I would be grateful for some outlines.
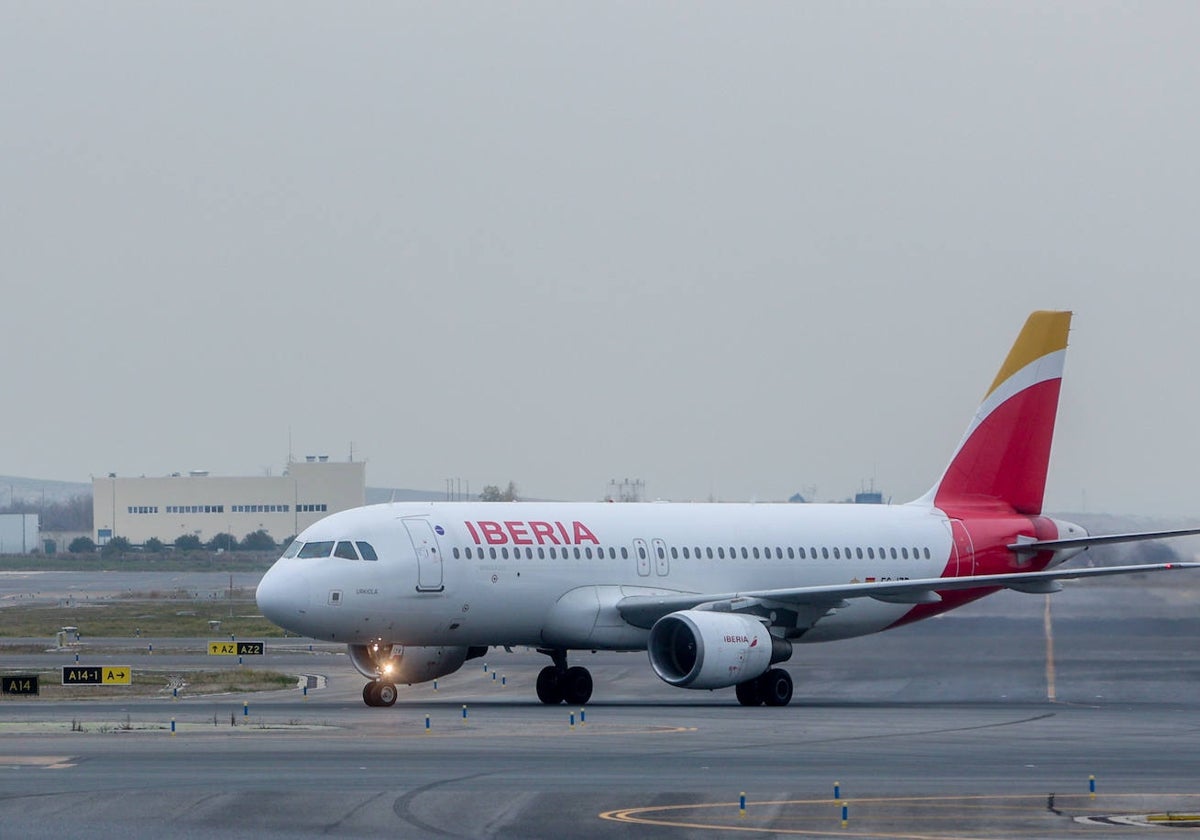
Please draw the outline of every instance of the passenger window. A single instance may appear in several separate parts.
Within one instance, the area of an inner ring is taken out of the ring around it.
[[[743,546],[741,549],[741,553],[742,559],[749,559],[749,556],[747,548]]]
[[[897,559],[897,552],[896,548],[892,547],[890,550],[890,555],[893,560]]]
[[[833,549],[833,555],[834,559],[841,559],[840,557],[840,553],[839,548],[835,546]]]
[[[717,551],[719,559],[724,560],[725,558],[725,552],[724,547],[717,547]]]
[[[622,559],[628,559],[628,551],[627,547],[621,546],[621,555]]]
[[[855,551],[857,559],[863,559],[863,551],[861,547],[856,547]]]
[[[526,559],[531,561],[533,558],[533,551],[531,547],[526,547],[525,551]]]
[[[798,555],[799,559],[807,559],[805,549],[801,546],[798,550]]]
[[[301,559],[311,559],[328,557],[332,552],[334,545],[334,541],[322,541],[318,542],[307,543],[300,551],[297,556]]]
[[[363,560],[370,561],[377,561],[378,557],[374,549],[369,543],[362,541],[357,541],[356,545]]]
[[[347,541],[338,542],[334,552],[334,556],[342,559],[355,560],[359,559],[357,554],[351,542]]]
[[[460,555],[460,551],[458,547],[453,547],[452,551],[452,555],[455,559],[459,559]]]
[[[783,559],[783,552],[780,547],[776,547],[776,559]],[[790,557],[791,553],[791,549],[789,546],[788,552]]]
[[[644,547],[638,545],[638,551],[639,559],[646,559],[646,552]]]
[[[930,551],[928,547],[924,547],[924,558],[927,559],[931,559]]]
[[[303,543],[293,540],[286,550],[283,554],[283,558],[291,558],[296,556],[303,547]]]
[[[501,557],[506,560],[509,559],[509,549],[506,547],[502,547],[501,552]]]
[[[711,560],[714,556],[713,549],[710,545],[709,547],[706,547],[706,553],[707,559]]]
[[[665,559],[665,554],[664,550],[662,546],[656,546],[656,550],[658,559]]]
[[[901,547],[901,554],[903,559],[907,560],[909,556],[907,547]]]
[[[752,550],[752,554],[755,559],[759,559],[760,556],[758,547],[756,545]]]
[[[579,547],[575,547],[574,550],[574,555],[576,560],[580,559],[581,555],[581,553]]]
[[[585,547],[584,551],[586,559],[592,559],[592,552],[590,547]]]
[[[495,547],[490,547],[489,550],[490,555],[490,559],[494,560],[497,559],[497,553]]]
[[[875,560],[875,553],[873,547],[868,547],[867,552],[868,559]]]
[[[546,555],[545,554],[545,549],[542,547],[538,547],[538,558],[544,560]]]
[[[829,559],[829,552],[827,547],[822,547],[821,549],[822,559]]]

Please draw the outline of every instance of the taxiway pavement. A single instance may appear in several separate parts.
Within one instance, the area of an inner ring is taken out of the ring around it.
[[[432,684],[404,687],[393,709],[367,709],[359,698],[363,680],[335,648],[290,640],[269,646],[262,666],[326,678],[323,689],[195,698],[68,702],[8,699],[0,704],[0,826],[5,837],[430,837],[717,837],[730,835],[945,838],[949,837],[1160,837],[1163,829],[1078,820],[1200,809],[1200,726],[1195,722],[1200,669],[1198,582],[1151,588],[1137,583],[1079,587],[1053,597],[1055,703],[1048,701],[1043,597],[1006,594],[949,616],[865,639],[799,647],[790,664],[797,696],[785,709],[739,707],[731,690],[689,693],[658,682],[642,654],[583,654],[571,659],[592,669],[597,690],[582,722],[579,709],[541,706],[532,688],[543,655],[496,650]],[[151,660],[165,669],[212,666],[213,659],[179,650],[161,639]],[[4,668],[55,662],[56,652],[5,658]],[[849,809],[844,829],[834,783]],[[88,656],[129,658],[96,646]],[[737,799],[744,790],[748,807],[741,817]],[[1096,779],[1096,798],[1088,796],[1089,776]]]

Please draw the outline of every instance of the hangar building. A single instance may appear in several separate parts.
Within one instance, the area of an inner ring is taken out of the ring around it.
[[[95,540],[101,546],[114,536],[121,536],[138,546],[153,537],[169,544],[182,535],[191,534],[206,542],[219,533],[229,533],[241,540],[246,534],[263,529],[279,543],[331,513],[365,504],[365,461],[331,462],[327,456],[309,456],[303,461],[290,462],[282,476],[230,477],[211,476],[203,470],[163,477],[119,477],[114,474],[93,479],[93,509]]]

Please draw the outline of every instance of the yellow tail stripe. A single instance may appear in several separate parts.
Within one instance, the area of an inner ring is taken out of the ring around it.
[[[1022,330],[987,393],[989,395],[1013,374],[1043,356],[1066,348],[1070,322],[1072,313],[1068,311],[1036,311],[1029,316]]]

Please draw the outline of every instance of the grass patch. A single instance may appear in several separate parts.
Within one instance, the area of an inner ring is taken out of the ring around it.
[[[2,670],[3,674],[36,673],[39,677],[40,697],[46,699],[75,699],[159,696],[171,696],[176,689],[180,697],[224,693],[248,693],[295,688],[298,677],[275,671],[232,667],[224,670],[207,669],[190,671],[177,669],[169,670],[133,669],[129,686],[105,685],[61,685],[61,669],[48,670],[42,669],[20,670],[8,668]],[[32,699],[27,697],[0,695],[0,702]]]
[[[226,638],[231,634],[241,638],[282,638],[283,631],[257,613],[257,606],[252,600],[232,601],[232,617],[230,601],[178,599],[140,601],[123,598],[115,601],[87,602],[70,607],[56,606],[13,606],[0,609],[0,637],[24,637],[45,638],[51,643],[61,626],[77,626],[84,641],[90,638],[136,638],[136,630],[140,629],[142,639],[200,637]],[[221,621],[219,632],[209,631],[209,620]]]

